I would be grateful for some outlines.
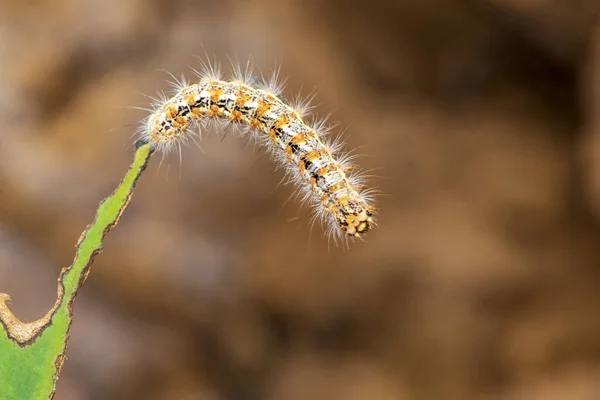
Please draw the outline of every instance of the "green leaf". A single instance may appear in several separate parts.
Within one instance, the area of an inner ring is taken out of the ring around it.
[[[8,309],[6,302],[11,298],[6,294],[0,292],[0,400],[32,400],[53,398],[56,383],[64,360],[71,322],[73,317],[73,307],[76,295],[85,281],[94,257],[102,251],[102,239],[118,222],[120,217],[130,201],[135,185],[145,168],[152,153],[151,145],[140,141],[136,149],[133,163],[122,181],[113,194],[101,202],[94,221],[82,234],[76,246],[76,254],[72,265],[63,269],[58,280],[58,292],[56,303],[46,316],[36,321],[23,323]]]

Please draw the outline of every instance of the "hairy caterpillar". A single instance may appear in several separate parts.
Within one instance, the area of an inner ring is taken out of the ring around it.
[[[303,116],[309,105],[303,104],[293,108],[280,98],[281,86],[277,81],[277,74],[267,83],[260,83],[254,78],[249,64],[243,69],[234,65],[232,77],[228,80],[221,80],[219,68],[209,64],[203,64],[203,72],[195,71],[200,79],[198,83],[189,84],[183,79],[174,82],[176,93],[171,97],[158,100],[140,128],[139,134],[141,138],[152,143],[156,149],[166,151],[181,147],[194,134],[191,130],[192,126],[200,126],[212,120],[221,120],[242,128],[245,133],[250,133],[268,148],[285,167],[288,174],[304,193],[304,200],[311,200],[318,215],[330,223],[328,232],[334,236],[360,238],[374,226],[373,214],[376,208],[371,204],[371,192],[363,189],[361,177],[354,172],[354,166],[350,165],[351,157],[336,159],[337,145],[324,143],[322,136],[326,131],[322,122],[311,127],[304,121]]]

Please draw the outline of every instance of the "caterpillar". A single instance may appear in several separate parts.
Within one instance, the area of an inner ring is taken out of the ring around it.
[[[336,238],[360,238],[372,229],[375,223],[373,215],[376,209],[372,204],[372,192],[363,187],[364,177],[357,173],[351,156],[335,158],[340,144],[326,142],[323,138],[328,130],[323,123],[309,125],[303,118],[309,108],[308,102],[301,102],[296,106],[290,106],[281,98],[282,86],[278,81],[278,72],[268,81],[259,81],[252,73],[252,68],[248,63],[244,69],[234,64],[232,77],[222,80],[219,66],[204,63],[202,72],[195,71],[199,78],[197,83],[190,84],[183,78],[172,83],[175,91],[170,98],[164,96],[153,104],[150,115],[144,120],[139,130],[140,139],[151,142],[154,148],[167,152],[184,144],[194,135],[191,128],[200,127],[210,121],[219,120],[240,128],[266,146],[286,170],[287,174],[304,194],[303,201],[310,200],[318,216],[329,223],[328,233]]]

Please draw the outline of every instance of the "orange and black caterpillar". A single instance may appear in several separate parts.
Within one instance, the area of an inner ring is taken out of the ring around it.
[[[201,74],[200,82],[194,84],[178,83],[175,96],[159,102],[141,128],[141,137],[153,143],[156,150],[168,150],[185,142],[190,135],[192,126],[216,119],[241,126],[245,132],[254,133],[286,167],[289,176],[305,190],[305,199],[312,199],[318,214],[331,222],[330,233],[340,233],[347,237],[360,237],[372,229],[374,224],[373,215],[375,208],[370,202],[369,191],[362,190],[360,177],[352,174],[353,166],[349,165],[350,156],[338,161],[334,155],[335,149],[325,143],[320,136],[320,126],[311,127],[302,119],[303,110],[293,108],[280,99],[273,88],[260,88],[255,85],[250,73],[246,72],[228,81],[222,80],[214,73]]]

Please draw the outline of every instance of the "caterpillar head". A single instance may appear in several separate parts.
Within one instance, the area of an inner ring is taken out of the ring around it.
[[[347,236],[361,238],[362,235],[370,231],[375,224],[373,217],[374,207],[364,204],[354,204],[354,207],[343,207],[354,209],[350,212],[344,212],[342,209],[338,218],[338,222],[341,229]]]

